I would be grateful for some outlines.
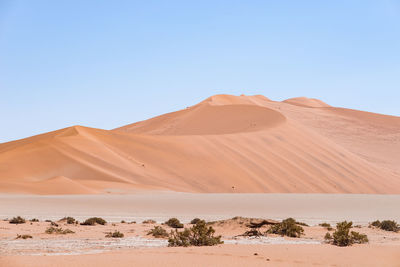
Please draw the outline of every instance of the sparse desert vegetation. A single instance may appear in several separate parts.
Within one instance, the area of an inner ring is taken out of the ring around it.
[[[148,220],[145,220],[141,223],[146,224],[156,224],[156,221],[151,219],[146,219]]]
[[[123,238],[124,236],[124,234],[118,231],[113,231],[115,232],[110,232],[106,233],[105,237],[110,238]]]
[[[176,231],[171,231],[170,237],[168,241],[168,246],[174,247],[181,246],[185,247],[190,246],[212,246],[224,243],[221,240],[221,236],[214,236],[215,230],[211,226],[207,226],[205,220],[199,220],[195,225],[190,228],[186,228],[182,231],[174,230]]]
[[[164,223],[170,227],[175,228],[182,228],[185,226],[178,220],[180,219],[175,218],[171,218]]]
[[[45,232],[47,234],[71,234],[75,233],[75,232],[69,229],[64,229],[51,226],[52,227],[48,227]]]
[[[396,221],[392,220],[383,220],[382,222],[378,220],[371,223],[370,224],[370,225],[386,231],[391,231],[396,232],[400,231],[400,226]]]
[[[31,239],[34,238],[30,235],[26,234],[20,235],[18,233],[16,239]]]
[[[160,226],[154,226],[154,228],[150,229],[147,233],[147,235],[151,235],[156,238],[164,238],[169,237],[169,235],[167,231],[163,228]]]
[[[80,224],[83,225],[88,225],[93,226],[97,224],[104,225],[108,222],[102,218],[98,217],[94,217],[87,219],[82,223]]]
[[[216,249],[226,249],[230,247],[253,246],[255,250],[251,250],[249,255],[267,258],[274,262],[274,258],[265,252],[264,244],[277,244],[269,246],[276,248],[288,242],[300,248],[307,246],[302,244],[309,243],[318,250],[329,250],[329,246],[334,250],[334,246],[318,245],[325,234],[326,243],[338,246],[344,247],[368,242],[368,237],[372,236],[371,246],[358,246],[368,248],[377,244],[397,245],[400,240],[395,232],[382,233],[382,231],[364,226],[358,231],[351,222],[342,222],[337,225],[336,231],[327,232],[326,228],[333,227],[327,222],[317,226],[313,225],[305,228],[303,233],[298,227],[302,227],[295,220],[290,218],[280,221],[257,218],[236,217],[231,219],[216,220],[212,224],[200,219],[194,224],[190,224],[184,228],[171,228],[164,223],[151,225],[133,224],[117,222],[109,222],[106,227],[100,225],[88,227],[77,224],[66,224],[66,218],[57,222],[61,227],[55,227],[43,221],[36,223],[9,227],[8,233],[5,238],[9,240],[20,240],[15,242],[15,250],[22,246],[38,253],[50,253],[45,250],[50,247],[55,252],[67,253],[74,252],[80,253],[89,250],[98,250],[103,244],[113,250],[137,246],[162,247],[166,246],[175,247],[206,246],[220,245],[224,241],[229,244],[237,245],[220,246]],[[273,235],[270,229],[274,229],[274,233],[285,236],[284,239]],[[1,221],[0,229],[8,225],[8,221]],[[177,253],[188,251],[179,249]],[[247,230],[246,234],[240,234]],[[212,253],[213,249],[208,251]]]
[[[23,218],[19,216],[13,218],[8,222],[11,224],[21,224],[26,223],[26,220]]]
[[[299,225],[296,222],[293,218],[288,218],[279,223],[271,226],[271,227],[268,231],[267,229],[267,233],[272,234],[276,234],[284,236],[293,237],[299,237],[304,233],[304,229]]]
[[[332,226],[330,225],[332,224],[326,223],[320,223],[319,226],[324,227],[329,231],[333,230]]]
[[[358,233],[360,232],[350,231],[352,227],[353,223],[352,222],[342,221],[344,222],[337,223],[336,229],[334,233],[332,235],[328,232],[325,236],[326,243],[327,242],[337,246],[351,246],[351,245],[356,243],[360,244],[369,242],[367,235],[363,234]]]
[[[299,225],[307,227],[309,226],[307,223],[296,221],[296,224]]]
[[[195,218],[191,220],[190,224],[195,224],[201,220],[200,218]]]
[[[68,224],[74,224],[78,222],[74,219],[76,218],[70,217],[65,217],[63,218],[59,221],[64,221]]]
[[[246,226],[250,228],[249,230],[248,230],[243,234],[240,236],[255,237],[259,237],[265,235],[261,232],[260,228],[266,225],[272,225],[277,224],[268,220],[260,220],[262,221],[256,220],[258,221],[250,221]],[[235,217],[231,220],[239,220],[239,224],[242,218],[239,217]]]

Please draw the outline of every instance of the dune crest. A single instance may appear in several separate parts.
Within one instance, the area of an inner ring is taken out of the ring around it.
[[[120,128],[117,130],[132,133],[168,135],[215,135],[257,131],[274,127],[285,122],[286,118],[280,113],[269,108],[252,105],[242,104],[238,104],[234,105],[230,104],[216,106],[205,103],[185,110],[160,116],[146,121],[137,123]]]
[[[295,97],[297,98],[292,98],[282,101],[282,102],[294,105],[305,107],[314,108],[331,107],[331,106],[322,101],[318,99],[303,97]]]
[[[198,104],[199,105],[205,104],[216,105],[253,105],[257,103],[257,99],[259,102],[260,100],[265,101],[271,101],[270,99],[264,96],[260,95],[250,96],[242,95],[238,96],[232,95],[221,94],[219,95],[215,95],[208,98]]]
[[[304,108],[304,104],[315,107],[327,105],[315,100],[299,99],[281,102],[272,101],[262,96],[240,96],[218,95],[209,98],[191,107],[112,130],[104,130],[79,126],[75,126],[16,141],[0,144],[0,192],[9,192],[41,194],[89,194],[115,192],[119,193],[157,190],[187,192],[219,192],[238,193],[242,192],[273,193],[400,193],[400,160],[396,155],[400,149],[400,117],[395,117],[337,108]]]

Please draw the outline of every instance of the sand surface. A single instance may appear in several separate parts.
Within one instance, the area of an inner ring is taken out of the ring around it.
[[[348,109],[336,108],[315,99],[297,98],[278,103],[263,96],[241,96],[217,95],[189,108],[111,130],[105,130],[76,126],[20,140],[0,144],[0,192],[27,194],[84,194],[145,192],[168,190],[182,192],[219,193],[341,193],[400,194],[400,118]]]
[[[61,227],[75,232],[68,235],[46,234],[45,230],[50,226],[50,222],[41,221],[16,225],[10,224],[6,221],[0,221],[0,227],[2,234],[0,238],[0,266],[108,266],[112,265],[121,266],[308,266],[312,265],[327,266],[399,266],[400,253],[400,233],[388,232],[379,229],[359,226],[352,229],[368,235],[370,243],[343,248],[325,244],[323,237],[328,230],[320,226],[304,226],[304,235],[300,238],[283,237],[270,234],[265,237],[255,238],[237,236],[248,230],[247,223],[252,219],[240,218],[218,221],[211,224],[218,235],[222,235],[222,239],[225,243],[221,245],[210,247],[168,248],[166,239],[155,239],[146,233],[157,224],[127,223],[109,223],[105,225],[87,226],[68,224],[64,221],[54,221]],[[112,238],[106,238],[105,234],[117,230],[125,234],[122,239]],[[16,233],[32,235],[33,239],[15,239]],[[260,229],[263,232],[268,229],[268,225]],[[169,226],[160,225],[170,231]]]
[[[14,267],[27,266],[211,266],[400,266],[400,233],[388,232],[367,226],[371,221],[388,219],[400,221],[400,118],[331,106],[320,100],[302,97],[276,102],[262,96],[246,96],[216,95],[188,108],[110,130],[75,126],[15,141],[0,144],[0,220],[0,266]],[[159,224],[172,217],[177,217],[186,224],[196,217],[215,222],[213,226],[225,243],[214,247],[169,248],[167,240],[152,238],[146,234],[155,224],[142,224],[145,219],[153,219]],[[247,230],[246,224],[253,218],[281,220],[290,217],[309,224],[301,238],[292,238],[270,235],[260,238],[237,237]],[[343,248],[323,243],[327,229],[317,225],[324,222],[333,224],[343,220],[352,220],[356,226],[355,230],[368,235],[369,243]],[[81,221],[89,217],[102,217],[109,222],[103,226],[70,225],[58,220],[65,216],[71,216]],[[46,234],[45,230],[52,224],[44,220],[53,220],[64,229],[68,228],[75,233],[65,235]],[[41,221],[16,225],[4,220],[19,215],[28,219],[37,218]],[[105,238],[106,232],[122,231],[125,236],[121,239]],[[32,239],[16,239],[17,234],[32,235]]]
[[[376,245],[355,246],[348,248],[333,247],[328,245],[224,245],[216,247],[184,248],[170,248],[127,250],[110,253],[72,256],[12,256],[0,257],[1,266],[19,267],[32,266],[38,267],[69,266],[139,266],[358,266],[385,266],[398,267],[400,260],[399,247],[394,246]]]

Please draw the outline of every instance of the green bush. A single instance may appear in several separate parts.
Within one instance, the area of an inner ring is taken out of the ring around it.
[[[67,223],[68,224],[75,224],[76,220],[72,217],[67,217],[65,218]]]
[[[339,246],[348,246],[352,244],[352,242],[351,237],[349,233],[352,226],[352,222],[350,222],[344,221],[337,224],[336,230],[333,234],[333,244]]]
[[[301,222],[296,221],[296,224],[303,226],[304,226],[308,227],[309,225],[307,223]]]
[[[320,223],[319,226],[327,228],[332,226],[328,223]]]
[[[205,220],[199,220],[195,225],[190,228],[186,228],[182,231],[174,230],[176,231],[171,231],[170,237],[168,241],[169,242],[169,246],[173,247],[178,246],[182,246],[186,247],[189,246],[211,246],[224,243],[221,240],[221,236],[214,236],[215,230],[211,226],[207,227]]]
[[[190,224],[196,224],[200,221],[202,220],[199,218],[195,218],[191,220]]]
[[[165,222],[165,224],[173,228],[182,228],[185,226],[176,218],[171,218]]]
[[[369,241],[367,235],[358,233],[359,232],[351,231],[351,238],[354,244],[355,243],[360,244],[364,243],[368,243]]]
[[[378,227],[379,228],[381,224],[382,223],[378,220],[375,221],[373,221],[373,222],[369,224],[375,227]]]
[[[63,230],[62,228],[58,228],[54,227],[51,226],[46,229],[45,233],[50,234],[69,234],[76,233],[72,231],[73,230],[67,229]]]
[[[18,233],[16,239],[29,239],[34,238],[30,235],[25,235],[27,234],[23,235],[20,235]]]
[[[289,218],[284,220],[280,223],[271,226],[271,228],[265,233],[278,234],[284,236],[295,237],[299,237],[303,234],[304,230],[301,226],[299,226],[293,218]]]
[[[368,242],[368,238],[365,234],[361,234],[357,232],[351,231],[350,233],[350,228],[351,230],[353,222],[342,221],[344,222],[337,223],[336,230],[333,234],[332,238],[330,241],[333,245],[342,246],[349,246],[355,243],[362,244],[362,243],[366,243]]]
[[[165,238],[169,236],[169,235],[165,229],[159,226],[155,226],[154,228],[148,231],[147,235],[151,235],[156,238]]]
[[[60,218],[59,222],[66,222],[68,224],[75,224],[77,221],[72,217],[65,217],[61,219]]]
[[[11,224],[21,224],[26,223],[26,220],[23,218],[19,216],[13,218],[8,222]]]
[[[93,217],[91,218],[90,218],[86,220],[82,223],[80,224],[83,225],[90,225],[92,226],[97,224],[104,225],[107,223],[104,219],[97,217]]]
[[[146,219],[148,220],[145,220],[141,223],[146,224],[155,224],[156,222],[157,221],[150,219]]]
[[[329,232],[327,232],[324,237],[325,240],[329,242],[330,241],[331,241],[333,237],[331,235]]]
[[[374,226],[383,230],[388,231],[398,232],[400,230],[400,226],[395,221],[391,220],[385,220],[381,222],[379,220],[372,222],[370,225]]]
[[[113,231],[115,232],[108,232],[105,237],[110,238],[123,238],[124,236],[124,234],[118,231]]]
[[[380,228],[383,230],[388,231],[392,231],[396,232],[400,230],[400,226],[394,221],[392,220],[385,220],[381,222]]]

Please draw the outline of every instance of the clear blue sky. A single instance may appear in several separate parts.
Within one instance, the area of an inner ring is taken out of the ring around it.
[[[77,124],[93,127],[109,129],[192,105],[211,95],[222,93],[231,94],[262,94],[274,100],[303,96],[319,98],[332,105],[395,115],[400,116],[400,1],[381,0],[339,1],[147,1],[82,1],[0,0],[0,143]]]

